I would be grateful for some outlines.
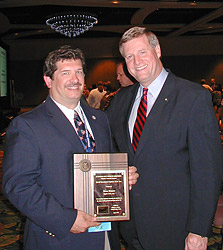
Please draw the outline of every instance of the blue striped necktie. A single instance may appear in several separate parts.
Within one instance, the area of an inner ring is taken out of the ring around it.
[[[133,137],[132,144],[134,152],[136,152],[136,151],[139,141],[146,119],[147,111],[147,94],[148,90],[147,88],[143,88],[143,96],[142,96],[140,104],[137,113],[137,117],[134,126],[133,133]]]
[[[85,126],[85,125],[76,111],[74,111],[74,122],[76,129],[77,133],[84,148],[84,149],[87,153],[91,153],[94,152],[95,148],[95,142],[93,138]]]

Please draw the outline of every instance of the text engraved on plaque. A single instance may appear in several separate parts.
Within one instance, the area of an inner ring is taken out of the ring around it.
[[[107,215],[110,216],[125,216],[126,213],[125,208],[125,202],[124,183],[124,179],[125,171],[120,170],[120,171],[115,170],[117,171],[111,172],[113,171],[106,172],[105,170],[102,174],[102,172],[93,172],[94,182],[94,214],[98,217]]]

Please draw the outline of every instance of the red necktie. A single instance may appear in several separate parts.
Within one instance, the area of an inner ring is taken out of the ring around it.
[[[148,90],[147,88],[143,88],[143,96],[142,96],[140,104],[137,112],[137,116],[134,127],[133,132],[133,137],[132,144],[134,152],[136,152],[136,148],[137,148],[140,137],[143,129],[146,118],[147,112],[147,94]]]

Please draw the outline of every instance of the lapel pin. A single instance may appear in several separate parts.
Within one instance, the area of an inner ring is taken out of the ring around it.
[[[96,118],[93,114],[92,116],[92,119],[95,120],[96,120]]]
[[[168,98],[163,99],[166,101],[164,102],[168,102]]]

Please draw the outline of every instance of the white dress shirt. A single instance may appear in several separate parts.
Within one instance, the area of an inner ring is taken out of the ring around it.
[[[150,112],[161,90],[168,75],[168,73],[163,67],[162,70],[158,77],[146,88],[148,88],[147,99],[147,117]],[[131,112],[128,123],[130,136],[131,141],[132,143],[133,134],[133,130],[136,118],[137,118],[137,113],[138,109],[143,93],[143,88],[144,88],[140,83],[140,86],[137,93]]]
[[[84,122],[85,126],[89,132],[92,136],[94,139],[94,136],[88,121],[81,106],[80,105],[80,100],[79,102],[75,109],[73,110],[74,109],[70,109],[52,99],[64,114],[70,122],[74,128],[77,133],[76,128],[74,122],[74,110],[76,111],[80,117],[83,122]]]

